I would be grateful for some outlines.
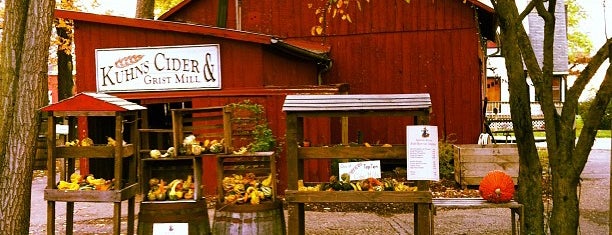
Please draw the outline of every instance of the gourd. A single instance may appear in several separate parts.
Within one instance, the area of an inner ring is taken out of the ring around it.
[[[488,172],[482,180],[479,187],[479,192],[482,198],[490,202],[497,203],[502,203],[509,202],[512,198],[515,191],[513,179],[509,175],[502,171],[498,170]]]

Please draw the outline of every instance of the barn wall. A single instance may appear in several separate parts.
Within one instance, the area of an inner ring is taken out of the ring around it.
[[[333,18],[333,10],[324,18],[325,26],[324,36],[312,36],[312,27],[319,25],[316,9],[324,7],[328,1],[276,0],[242,0],[242,30],[264,33],[289,38],[298,38],[332,45],[330,56],[333,61],[332,69],[323,75],[323,81],[328,84],[347,83],[351,86],[350,93],[415,93],[426,92],[431,94],[433,106],[430,124],[439,126],[440,136],[456,135],[457,143],[475,143],[481,130],[481,61],[478,56],[481,48],[479,34],[473,8],[459,0],[412,1],[408,4],[404,0],[381,1],[360,1],[361,8],[353,1],[344,10],[350,16],[352,23],[342,19],[338,11]],[[401,127],[412,123],[412,119],[387,119],[387,126],[375,121],[356,121],[350,123],[350,139],[356,139],[357,128],[374,140],[379,139],[386,142],[404,142],[404,136],[387,130]],[[212,25],[216,24],[217,1],[192,1],[191,5],[177,12],[168,19]],[[230,1],[227,28],[236,28],[234,1]]]

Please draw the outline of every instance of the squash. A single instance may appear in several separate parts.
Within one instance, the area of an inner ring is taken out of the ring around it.
[[[503,203],[511,201],[515,192],[514,183],[511,176],[502,171],[498,170],[494,170],[487,173],[480,183],[479,190],[481,197],[489,202],[498,203]]]

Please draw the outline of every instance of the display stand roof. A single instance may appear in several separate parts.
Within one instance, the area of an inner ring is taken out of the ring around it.
[[[137,104],[108,94],[100,93],[83,92],[69,98],[59,101],[59,102],[42,108],[41,111],[66,112],[109,112],[113,113],[118,112],[125,112],[143,110],[147,108]]]
[[[429,115],[431,108],[431,99],[429,94],[424,93],[422,94],[361,94],[339,95],[287,95],[283,107],[283,111],[288,112],[319,112],[323,111],[328,112],[364,112],[382,110],[404,112],[408,111],[415,112],[419,112],[423,115]]]

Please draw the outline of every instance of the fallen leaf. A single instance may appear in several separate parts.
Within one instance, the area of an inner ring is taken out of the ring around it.
[[[323,28],[320,26],[316,26],[316,31],[317,35],[321,35],[323,31]]]

